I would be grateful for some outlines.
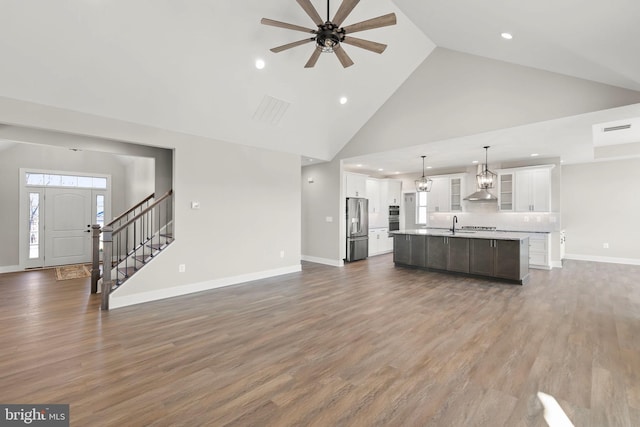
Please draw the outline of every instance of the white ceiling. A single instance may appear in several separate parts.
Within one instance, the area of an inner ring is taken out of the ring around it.
[[[398,25],[359,33],[359,37],[389,44],[382,56],[350,46],[345,48],[356,64],[345,70],[333,56],[323,55],[314,69],[303,69],[313,47],[307,45],[273,55],[268,48],[305,38],[304,33],[259,25],[262,16],[312,28],[314,24],[294,0],[211,1],[132,0],[125,2],[98,0],[0,0],[0,57],[0,96],[84,112],[206,137],[289,152],[329,161],[384,103],[421,62],[438,46],[602,82],[640,91],[640,33],[640,2],[633,0],[578,0],[517,2],[505,0],[373,0],[361,1],[344,25],[392,12],[398,15]],[[638,109],[631,107],[443,142],[395,153],[384,153],[376,166],[402,171],[421,168],[419,154],[428,154],[439,167],[482,159],[482,145],[492,145],[489,156],[496,160],[520,158],[539,151],[544,156],[557,156],[573,161],[589,161],[594,137],[585,135],[597,124],[640,116]],[[277,126],[253,119],[254,113],[266,95],[291,104]],[[253,65],[256,58],[265,58],[267,68],[258,71]],[[326,1],[312,0],[321,15],[325,15]],[[498,36],[503,30],[514,34],[509,42]],[[344,107],[337,102],[342,95],[350,99]],[[515,152],[511,142],[518,141],[522,151]],[[560,139],[566,151],[557,152]],[[335,12],[339,0],[330,3]]]
[[[125,1],[79,0],[52,1],[48,0],[0,0],[0,96],[29,101],[226,141],[268,148],[328,160],[332,158],[428,55],[435,46],[390,0],[369,0],[360,4],[345,21],[347,25],[392,12],[397,14],[398,25],[358,33],[359,37],[390,44],[382,56],[350,45],[344,48],[356,64],[344,70],[334,55],[323,53],[314,69],[303,68],[313,50],[312,44],[275,54],[269,48],[310,37],[305,33],[261,25],[260,20],[265,17],[313,28],[314,23],[294,0],[256,0],[234,1],[204,0],[137,0]],[[291,104],[278,125],[252,119],[265,95]],[[314,0],[315,7],[325,16],[326,1]],[[256,58],[265,59],[266,67],[259,71],[254,65]],[[339,99],[348,96],[349,103],[340,106]],[[335,14],[338,1],[331,3]]]

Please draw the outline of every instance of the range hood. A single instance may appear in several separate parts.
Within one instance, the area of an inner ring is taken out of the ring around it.
[[[475,192],[464,198],[464,200],[468,201],[483,202],[490,202],[497,201],[497,197],[488,191],[486,187],[482,186]],[[483,165],[478,165],[478,177],[483,173],[482,172],[487,170],[487,162]],[[485,147],[485,151],[488,147]]]
[[[471,201],[488,202],[493,201],[497,201],[497,197],[489,192],[487,189],[481,189],[477,191],[464,198],[464,200]]]

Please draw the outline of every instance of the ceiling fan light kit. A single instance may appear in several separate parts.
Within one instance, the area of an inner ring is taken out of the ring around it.
[[[272,52],[276,53],[315,41],[315,48],[310,58],[305,65],[305,69],[314,67],[321,53],[334,53],[344,68],[351,66],[353,61],[340,45],[344,43],[380,54],[388,47],[384,44],[348,36],[347,34],[379,28],[396,24],[396,15],[392,13],[343,27],[341,25],[360,0],[343,0],[333,19],[330,19],[330,7],[329,0],[327,0],[327,18],[324,22],[310,0],[296,0],[298,3],[317,26],[317,29],[311,29],[262,17],[261,24],[314,34],[313,37],[290,43],[270,49]]]

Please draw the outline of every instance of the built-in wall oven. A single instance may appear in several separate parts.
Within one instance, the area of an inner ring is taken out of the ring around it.
[[[389,223],[388,228],[389,232],[394,231],[396,231],[400,229],[400,207],[395,205],[391,205],[390,207],[389,205]]]

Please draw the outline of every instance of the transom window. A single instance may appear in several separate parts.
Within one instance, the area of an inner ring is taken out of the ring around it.
[[[32,173],[26,172],[25,177],[27,186],[63,187],[102,189],[107,189],[107,178],[86,176],[67,175],[43,173]]]

